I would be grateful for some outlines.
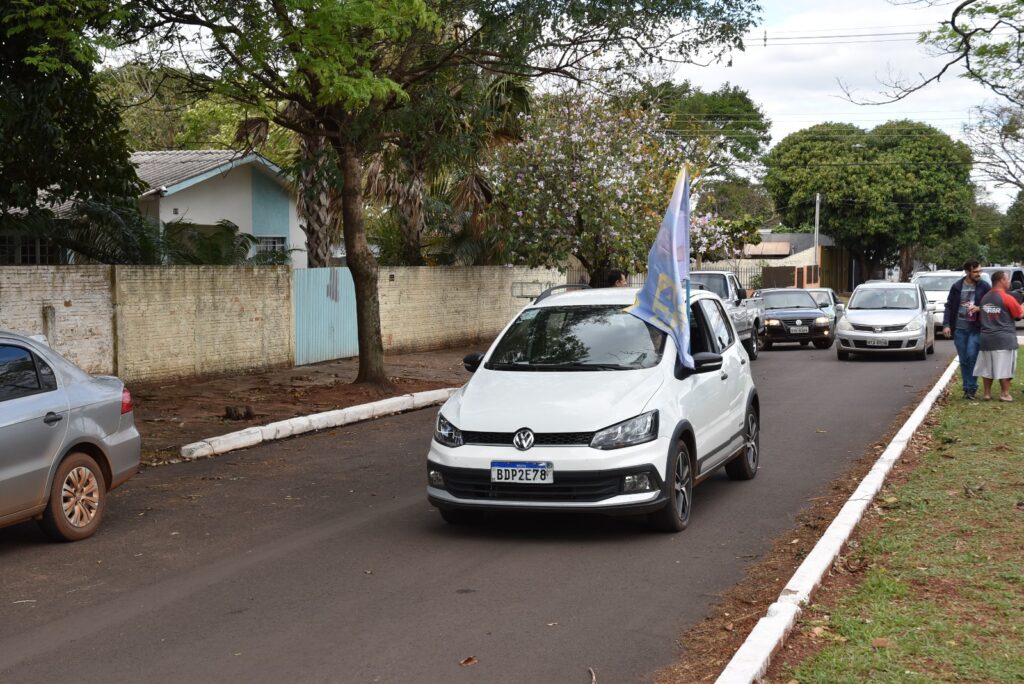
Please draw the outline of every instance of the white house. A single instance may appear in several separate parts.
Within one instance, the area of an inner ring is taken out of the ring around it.
[[[261,155],[254,153],[243,156],[231,150],[136,151],[131,158],[139,177],[149,188],[139,198],[140,212],[164,224],[181,220],[200,226],[213,225],[225,219],[238,226],[240,231],[257,237],[259,251],[292,249],[291,262],[294,268],[306,268],[305,236],[300,227],[295,201],[278,167]]]

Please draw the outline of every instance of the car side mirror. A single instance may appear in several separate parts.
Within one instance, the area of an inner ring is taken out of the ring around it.
[[[485,354],[480,352],[476,352],[466,355],[463,359],[464,368],[471,373],[475,372],[479,367],[483,359]]]
[[[846,307],[843,303],[837,303],[835,307],[835,308],[837,315],[838,315],[844,312]]]
[[[739,301],[748,299],[748,293],[746,289],[740,288],[737,292],[737,296]]]
[[[693,355],[694,368],[690,369],[684,368],[677,357],[675,364],[675,374],[678,379],[682,379],[690,375],[702,373],[706,373],[720,370],[723,364],[723,358],[721,354],[710,352],[699,352]]]

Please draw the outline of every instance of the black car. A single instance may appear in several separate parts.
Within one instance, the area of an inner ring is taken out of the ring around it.
[[[813,297],[807,290],[790,288],[762,289],[761,294],[763,299],[765,322],[765,331],[763,341],[763,349],[770,349],[774,343],[795,342],[805,346],[812,342],[818,349],[826,349],[832,346],[834,337],[833,325],[828,315],[819,306]]]

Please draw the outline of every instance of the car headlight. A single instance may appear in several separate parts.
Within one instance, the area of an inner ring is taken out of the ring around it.
[[[849,331],[853,330],[853,325],[845,318],[841,318],[837,325],[837,330],[845,331]]]
[[[656,410],[635,417],[601,430],[595,433],[590,444],[592,448],[607,450],[640,444],[655,440],[658,435],[658,411]]]
[[[776,319],[767,319],[765,323],[766,326],[773,327],[781,326],[782,324],[780,320]]]
[[[913,332],[918,331],[922,329],[922,325],[918,319],[914,319],[909,323],[905,326],[904,330],[906,331]]]
[[[442,445],[450,447],[458,447],[463,445],[463,439],[462,432],[447,420],[443,415],[439,413],[437,418],[434,436],[434,439]]]
[[[829,318],[826,316],[822,316],[814,319],[814,324],[820,326],[829,325]]]

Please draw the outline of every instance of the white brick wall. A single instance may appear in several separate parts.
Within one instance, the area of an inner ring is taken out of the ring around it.
[[[46,334],[52,347],[89,372],[103,374],[114,373],[115,359],[112,319],[114,311],[111,296],[111,280],[113,269],[108,266],[85,266],[65,267],[43,266],[0,266],[0,329],[31,335]],[[52,307],[52,330],[44,320],[44,307]]]
[[[385,350],[389,352],[431,350],[493,338],[522,307],[529,303],[529,298],[515,297],[519,293],[536,296],[544,288],[564,282],[564,276],[555,270],[497,266],[493,267],[380,267],[379,292],[382,332]]]
[[[176,266],[172,267],[117,267],[115,276],[118,353],[118,374],[125,379],[150,379],[180,377],[289,365],[294,361],[294,328],[291,295],[291,273],[288,267],[258,267]]]

